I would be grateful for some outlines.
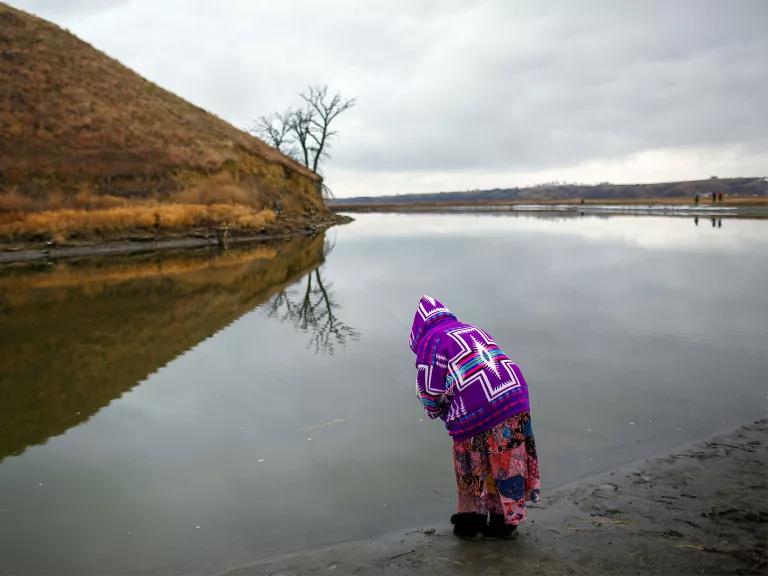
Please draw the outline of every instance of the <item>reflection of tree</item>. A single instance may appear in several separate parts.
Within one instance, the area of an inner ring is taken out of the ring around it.
[[[359,336],[359,332],[339,319],[336,313],[339,307],[334,298],[331,285],[323,282],[320,267],[306,275],[306,284],[303,295],[287,290],[280,292],[271,299],[267,307],[268,316],[291,322],[296,327],[309,334],[310,338],[309,346],[314,348],[316,353],[322,352],[330,354],[334,353],[336,345],[344,346],[349,340],[356,340]]]

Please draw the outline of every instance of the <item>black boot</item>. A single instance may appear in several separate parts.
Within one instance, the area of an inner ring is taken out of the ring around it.
[[[453,530],[454,534],[462,539],[474,541],[478,540],[485,527],[486,521],[485,515],[476,513],[459,513],[451,516],[451,523],[454,525]]]
[[[517,531],[515,525],[506,524],[504,520],[504,516],[500,514],[492,514],[490,516],[490,521],[483,531],[483,536],[486,538],[501,539],[513,539],[517,538]]]

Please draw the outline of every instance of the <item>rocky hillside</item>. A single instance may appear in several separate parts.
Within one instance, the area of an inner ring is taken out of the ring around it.
[[[301,165],[248,134],[145,79],[58,26],[0,3],[0,229],[3,214],[26,212],[74,208],[91,210],[162,203],[181,205],[242,205],[256,211],[272,210],[288,219],[292,217],[316,219],[327,213],[319,189],[319,178]]]

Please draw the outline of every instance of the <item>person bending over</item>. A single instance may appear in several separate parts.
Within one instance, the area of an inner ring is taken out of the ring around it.
[[[461,321],[437,299],[425,295],[419,300],[410,335],[410,348],[416,355],[416,386],[418,395],[429,418],[443,420],[453,442],[453,459],[458,491],[458,512],[451,517],[455,535],[466,539],[489,538],[515,538],[517,525],[526,519],[526,501],[538,502],[540,497],[540,482],[538,462],[531,422],[528,388],[520,368],[510,360],[486,331]]]

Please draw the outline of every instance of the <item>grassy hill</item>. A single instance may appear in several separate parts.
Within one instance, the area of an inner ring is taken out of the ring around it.
[[[297,219],[317,219],[328,215],[319,191],[319,177],[256,138],[150,82],[58,26],[0,3],[0,243],[22,239],[69,238],[126,234],[137,230],[170,231],[224,224],[246,229],[287,226]]]
[[[706,180],[645,184],[619,184],[603,183],[595,185],[561,184],[547,184],[530,187],[430,193],[334,199],[328,203],[333,207],[378,206],[391,206],[415,204],[500,203],[510,202],[514,203],[588,200],[595,201],[609,201],[616,200],[627,201],[649,199],[657,201],[681,199],[692,200],[697,193],[703,201],[713,193],[721,193],[726,197],[768,197],[768,181],[764,178],[711,178]]]

